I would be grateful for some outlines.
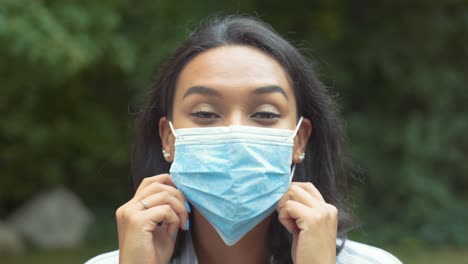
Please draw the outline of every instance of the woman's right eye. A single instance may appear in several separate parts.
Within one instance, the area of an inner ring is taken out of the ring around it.
[[[190,113],[190,115],[195,117],[207,119],[218,118],[220,118],[220,116],[212,112],[202,111],[196,111],[198,112],[194,112]]]

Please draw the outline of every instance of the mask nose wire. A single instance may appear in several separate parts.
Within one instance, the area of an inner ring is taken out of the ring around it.
[[[171,121],[169,121],[169,125],[172,132],[175,137],[176,135],[175,130],[173,126]]]

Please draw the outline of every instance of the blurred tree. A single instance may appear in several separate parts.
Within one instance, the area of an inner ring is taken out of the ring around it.
[[[468,1],[416,1],[411,4],[385,0],[377,2],[371,1],[352,2],[333,0],[299,1],[282,2],[254,0],[197,2],[182,0],[175,4],[170,1],[32,1],[3,0],[0,4],[0,73],[2,80],[0,90],[0,165],[2,169],[0,183],[0,216],[42,188],[62,184],[67,185],[80,194],[89,204],[104,203],[116,205],[127,199],[129,180],[129,158],[133,119],[140,103],[145,98],[152,74],[159,64],[200,21],[217,11],[258,15],[319,62],[317,66],[327,84],[336,93],[346,119],[352,157],[365,173],[355,192],[358,212],[368,233],[383,241],[397,241],[414,236],[432,243],[468,244],[468,198],[465,191],[468,187],[468,136],[468,97],[466,93],[468,52]]]
[[[130,129],[127,112],[128,97],[132,94],[127,85],[127,75],[133,69],[135,61],[135,47],[119,30],[123,4],[116,1],[80,1],[79,5],[66,1],[23,1],[7,0],[0,3],[0,74],[2,78],[0,108],[2,119],[0,126],[0,161],[2,165],[2,181],[0,185],[0,198],[5,207],[16,204],[42,188],[59,184],[65,184],[77,189],[85,197],[97,197],[103,194],[97,190],[116,189],[107,194],[115,199],[122,196],[123,184],[111,174],[118,174],[119,178],[128,173],[128,140]],[[107,175],[102,174],[104,167]]]
[[[346,87],[345,110],[353,153],[367,171],[366,183],[361,193],[362,215],[368,220],[373,231],[381,233],[385,239],[400,240],[414,235],[434,243],[450,242],[456,244],[468,244],[466,227],[468,207],[465,191],[468,187],[467,167],[468,153],[468,139],[465,135],[468,128],[468,97],[466,93],[468,52],[468,9],[466,4],[401,6],[389,2],[365,9],[351,6],[346,7],[346,35],[336,50],[341,51],[338,59],[340,71],[347,83],[338,83],[338,87]]]

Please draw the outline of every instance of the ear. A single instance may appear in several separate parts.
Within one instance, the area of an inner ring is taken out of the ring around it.
[[[162,117],[159,121],[159,135],[161,139],[161,143],[162,147],[161,152],[166,153],[168,153],[163,156],[167,162],[171,162],[173,161],[174,153],[174,146],[175,138],[172,132],[169,124],[169,120],[165,117]]]
[[[305,153],[307,144],[310,136],[312,132],[312,125],[310,120],[306,118],[303,118],[302,122],[294,139],[293,158],[293,162],[294,164],[298,164],[302,162],[303,160],[303,155],[307,155],[309,153]]]

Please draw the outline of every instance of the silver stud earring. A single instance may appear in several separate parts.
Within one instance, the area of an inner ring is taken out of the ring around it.
[[[170,153],[165,151],[166,150],[162,150],[162,152],[165,159],[166,157],[166,159],[172,156],[171,155]]]
[[[303,153],[299,155],[298,158],[299,160],[303,160],[305,157],[305,153]]]

